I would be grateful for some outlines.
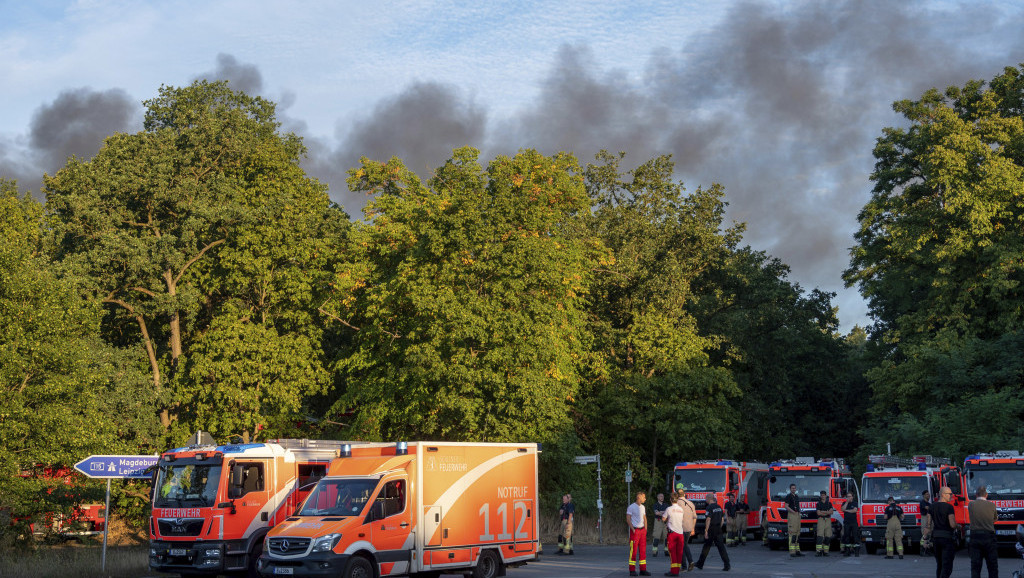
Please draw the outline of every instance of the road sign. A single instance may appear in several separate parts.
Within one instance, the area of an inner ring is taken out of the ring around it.
[[[147,479],[151,477],[150,468],[158,463],[159,455],[93,455],[75,464],[75,469],[87,476],[93,478],[122,478]]]
[[[596,455],[585,455],[581,456],[576,456],[573,461],[577,464],[583,465],[598,462],[600,456]]]
[[[627,469],[625,472],[625,482],[627,483],[631,483],[632,481],[632,473],[633,473],[631,469]]]

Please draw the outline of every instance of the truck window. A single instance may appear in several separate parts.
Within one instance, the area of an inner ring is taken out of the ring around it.
[[[247,463],[243,462],[234,464],[232,475],[232,483],[229,492],[229,498],[234,499],[241,497],[249,493],[261,491],[265,490],[264,479],[264,469],[262,463]]]
[[[213,505],[215,501],[221,473],[221,466],[190,463],[171,463],[161,465],[156,477],[154,506],[159,508],[199,506],[208,507]]]
[[[297,516],[354,516],[359,514],[367,503],[378,483],[378,479],[323,478],[318,483],[303,505]]]
[[[311,490],[313,485],[321,478],[326,475],[327,465],[326,463],[323,464],[301,464],[298,468],[298,487],[301,492],[303,490],[307,491]]]

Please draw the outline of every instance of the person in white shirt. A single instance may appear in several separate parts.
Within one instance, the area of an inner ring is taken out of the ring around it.
[[[651,576],[646,567],[646,546],[647,526],[646,509],[644,505],[646,498],[646,493],[641,491],[636,493],[636,501],[627,508],[626,516],[629,527],[630,550],[629,557],[629,564],[630,576]],[[639,575],[637,570],[639,567]]]
[[[672,494],[673,503],[666,511],[664,517],[667,530],[667,548],[671,561],[670,571],[664,575],[668,576],[678,576],[683,565],[685,544],[687,535],[693,532],[696,515],[693,504],[685,498],[685,492],[680,491]],[[690,531],[686,530],[688,520],[690,524]]]

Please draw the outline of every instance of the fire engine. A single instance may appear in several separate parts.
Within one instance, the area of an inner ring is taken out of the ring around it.
[[[745,500],[750,507],[747,527],[757,534],[760,530],[759,517],[764,501],[768,471],[768,464],[722,459],[678,463],[674,467],[670,489],[674,489],[678,483],[684,484],[687,498],[694,504],[697,514],[696,534],[702,536],[706,511],[706,497],[708,493],[714,493],[717,501],[720,505],[727,501],[729,493],[736,493],[738,501]]]
[[[13,517],[12,522],[29,520],[29,529],[34,536],[54,535],[62,537],[75,537],[94,536],[102,534],[106,524],[106,510],[103,503],[79,503],[72,508],[70,515],[52,512],[47,512],[34,519],[17,516]],[[69,489],[84,478],[72,468],[37,465],[29,470],[24,470],[19,473],[20,478],[46,480],[58,483]],[[61,491],[58,486],[52,486],[44,490],[50,495]],[[70,498],[70,490],[65,494]]]
[[[992,453],[975,454],[967,456],[964,463],[965,490],[966,498],[975,499],[977,490],[980,486],[986,486],[988,493],[988,499],[996,505],[998,518],[996,525],[997,542],[1001,545],[1008,545],[1016,540],[1015,529],[1018,524],[1024,523],[1024,457],[1019,450],[1005,450]],[[964,522],[959,519],[961,511],[957,511],[959,523],[970,523],[966,516],[966,507],[963,508]]]
[[[172,449],[161,455],[154,478],[150,524],[150,569],[192,575],[237,572],[257,576],[255,565],[262,551],[264,537],[271,528],[291,515],[319,479],[326,474],[330,461],[340,454],[340,449],[355,442],[296,439],[281,439],[260,443],[213,445],[212,438],[207,438],[209,442]]]
[[[762,510],[762,524],[765,528],[769,548],[776,549],[783,547],[788,539],[786,507],[784,501],[791,484],[796,484],[801,508],[800,542],[814,542],[817,519],[816,506],[822,490],[826,491],[834,509],[839,512],[847,491],[852,491],[855,497],[859,494],[856,482],[844,460],[837,458],[816,460],[811,457],[798,457],[794,459],[773,462],[769,465],[766,506]],[[840,528],[837,515],[833,520],[833,540],[839,539]]]
[[[925,490],[929,491],[934,500],[940,486],[946,485],[946,480],[959,480],[960,468],[952,465],[949,459],[923,455],[912,458],[888,455],[871,455],[861,482],[861,496],[858,520],[867,552],[872,554],[883,544],[887,524],[884,514],[888,498],[892,496],[904,511],[902,530],[909,546],[920,543],[922,532],[919,503]]]
[[[503,576],[506,568],[536,560],[540,549],[537,504],[537,444],[402,442],[388,444],[369,444],[342,449],[342,456],[331,463],[327,476],[321,479],[297,512],[269,532],[258,568],[264,576],[340,576],[344,578],[407,575],[471,574],[478,578]]]

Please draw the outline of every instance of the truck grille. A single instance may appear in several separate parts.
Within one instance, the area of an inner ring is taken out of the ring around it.
[[[285,556],[292,555],[292,556],[304,553],[309,548],[310,538],[290,537],[275,537],[269,539],[268,545],[271,552],[275,554]]]
[[[201,534],[204,524],[204,518],[164,518],[158,520],[158,525],[160,534],[165,537],[193,537]]]

